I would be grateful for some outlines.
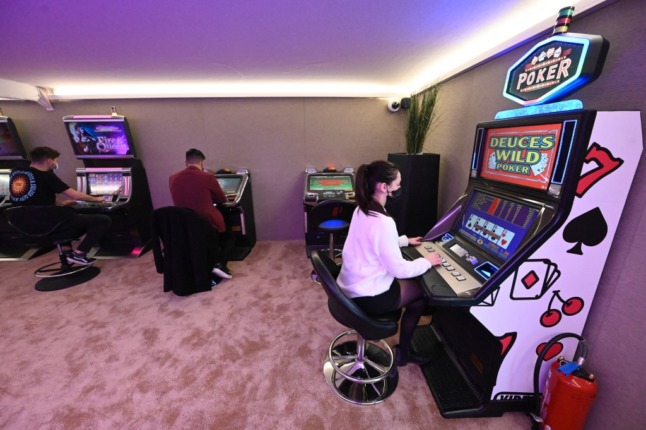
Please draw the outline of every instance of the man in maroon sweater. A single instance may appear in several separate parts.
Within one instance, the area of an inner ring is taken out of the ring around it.
[[[222,205],[226,202],[227,198],[213,174],[204,171],[204,164],[205,156],[200,150],[192,148],[186,152],[186,168],[171,175],[169,179],[170,192],[175,206],[191,209],[205,218],[214,228],[214,240],[218,240],[220,249],[218,260],[213,270],[214,274],[220,277],[229,279],[233,276],[227,266],[228,257],[234,245],[234,239],[231,233],[227,231],[223,215],[214,204]]]

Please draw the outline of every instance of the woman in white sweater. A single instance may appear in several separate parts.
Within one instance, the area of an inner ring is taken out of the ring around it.
[[[410,238],[398,235],[395,223],[384,207],[388,198],[397,198],[401,193],[401,175],[395,165],[386,161],[375,161],[367,165],[360,165],[356,175],[355,195],[358,207],[354,212],[343,250],[343,263],[338,280],[338,284],[347,296],[354,300],[356,304],[369,314],[377,315],[387,313],[400,308],[405,308],[400,325],[399,343],[396,347],[396,360],[399,367],[408,363],[425,364],[429,360],[410,352],[411,337],[427,305],[421,287],[412,278],[421,275],[434,265],[441,264],[441,257],[437,254],[430,254],[425,258],[421,258],[411,261],[404,259],[399,248],[403,246],[420,244],[421,237]]]

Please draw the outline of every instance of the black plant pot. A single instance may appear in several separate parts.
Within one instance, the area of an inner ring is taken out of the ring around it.
[[[386,209],[395,219],[399,234],[412,237],[425,235],[437,221],[438,190],[440,155],[428,153],[416,154],[392,153],[388,155],[388,160],[397,166],[402,176],[402,196],[397,200],[389,199],[386,205]]]

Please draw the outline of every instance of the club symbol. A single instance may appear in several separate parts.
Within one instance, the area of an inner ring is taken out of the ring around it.
[[[572,297],[566,300],[563,299],[560,294],[560,290],[553,291],[553,295],[548,304],[548,309],[540,316],[540,324],[545,327],[552,327],[558,324],[562,318],[562,314],[569,316],[577,315],[584,307],[584,302],[582,298],[578,297]],[[562,304],[561,311],[551,308],[556,297]]]

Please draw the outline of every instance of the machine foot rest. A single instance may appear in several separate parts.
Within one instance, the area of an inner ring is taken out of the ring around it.
[[[412,347],[418,354],[431,357],[430,363],[421,369],[442,415],[448,417],[468,416],[472,415],[469,411],[477,412],[482,406],[482,399],[473,385],[469,382],[449,355],[441,342],[437,337],[429,324],[428,326],[418,327],[413,336]],[[464,415],[457,411],[465,411]]]

